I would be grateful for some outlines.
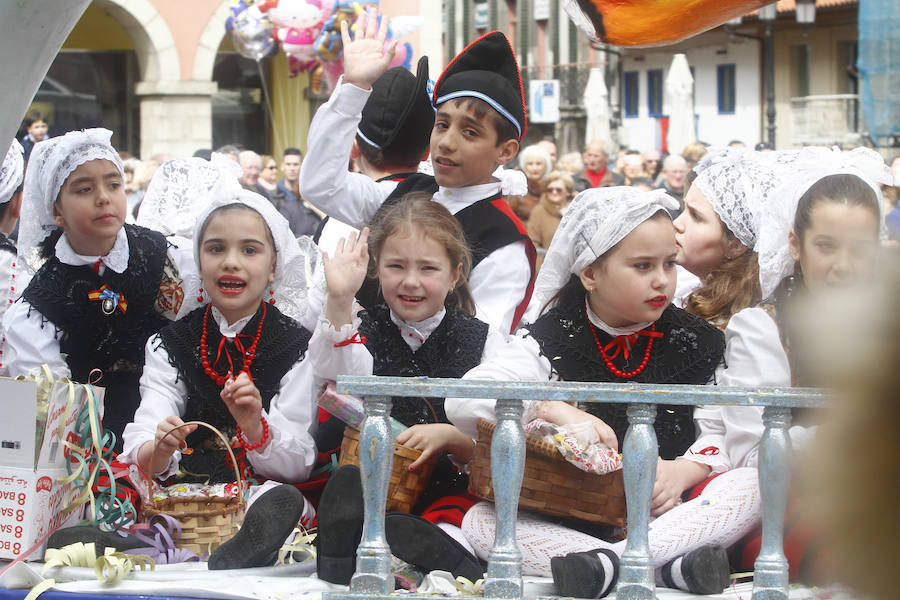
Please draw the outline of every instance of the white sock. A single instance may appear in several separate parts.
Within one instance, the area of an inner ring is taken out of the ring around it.
[[[668,584],[663,577],[663,570],[669,570],[669,576],[677,589],[685,591],[690,591],[684,577],[681,568],[683,557],[677,557],[674,561],[656,569],[655,576],[657,586],[662,587],[668,587]]]
[[[522,552],[523,575],[551,577],[550,559],[557,556],[563,556],[572,552],[580,552],[612,545],[604,541],[566,527],[548,522],[530,513],[520,512],[516,525],[517,541]],[[473,506],[465,515],[462,525],[462,532],[475,550],[475,556],[486,561],[493,545],[495,534],[495,517],[494,504],[487,502],[482,502]]]
[[[660,567],[673,560],[703,546],[718,545],[727,548],[738,541],[758,524],[761,518],[761,504],[758,481],[758,471],[754,468],[740,468],[723,473],[709,483],[699,497],[675,507],[651,522],[649,532],[649,545],[655,567]],[[613,548],[620,557],[624,551],[626,541],[616,543]]]
[[[449,523],[441,521],[436,524],[442,530],[449,535],[473,555],[475,555],[475,551],[474,549],[465,537],[461,528]]]
[[[601,595],[601,598],[605,596],[611,592],[612,585],[616,582],[613,581],[613,576],[616,570],[611,558],[606,554],[602,552],[599,552],[595,554],[599,559],[603,567],[604,574],[604,578]]]

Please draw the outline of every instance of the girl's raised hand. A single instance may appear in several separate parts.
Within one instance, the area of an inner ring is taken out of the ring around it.
[[[261,420],[262,405],[259,391],[247,373],[242,372],[234,379],[226,382],[220,395],[236,422],[240,427],[248,443],[254,444],[262,438],[263,432]]]
[[[449,424],[438,423],[436,424],[423,424],[415,425],[400,433],[395,439],[396,443],[419,450],[423,453],[409,467],[409,471],[414,471],[431,457],[445,450],[450,451],[461,463],[468,463],[471,459],[474,452],[474,442],[453,425]]]
[[[323,251],[323,263],[328,295],[326,303],[326,317],[336,329],[352,321],[351,312],[355,295],[364,282],[368,270],[369,258],[367,242],[369,230],[366,226],[358,236],[352,232],[347,240],[343,238],[338,242],[333,258]]]
[[[340,299],[353,298],[362,285],[367,274],[369,258],[367,242],[369,231],[368,226],[362,230],[357,239],[356,233],[351,233],[347,239],[343,238],[338,242],[333,258],[323,251],[324,270],[329,296]]]

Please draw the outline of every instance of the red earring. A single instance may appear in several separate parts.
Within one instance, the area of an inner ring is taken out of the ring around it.
[[[274,297],[274,290],[270,289],[269,292],[270,296],[269,301],[268,299],[269,304],[273,305],[277,302],[276,301]]]
[[[204,301],[203,287],[199,288],[199,294],[197,297],[197,301],[202,304]]]

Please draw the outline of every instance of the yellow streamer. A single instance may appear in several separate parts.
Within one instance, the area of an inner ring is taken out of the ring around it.
[[[55,580],[51,579],[47,579],[38,584],[32,588],[29,592],[24,598],[24,600],[34,600],[40,596],[41,594],[50,589],[56,584]]]
[[[466,595],[482,595],[484,582],[484,579],[479,579],[474,582],[462,576],[458,576],[455,580],[457,591],[458,591]]]
[[[93,568],[97,578],[102,584],[111,586],[121,582],[132,570],[155,570],[155,562],[147,555],[132,555],[116,552],[113,548],[107,547],[103,556],[97,557],[95,544],[77,542],[59,549],[48,548],[45,553],[45,564],[41,572],[42,576],[49,569],[68,566]],[[34,587],[27,596],[28,600],[33,600],[56,584],[55,579],[47,579]]]
[[[314,530],[307,531],[300,528],[295,528],[292,533],[295,537],[292,539],[291,543],[283,545],[278,552],[278,563],[283,565],[297,562],[293,556],[293,552],[304,552],[309,556],[302,561],[316,559],[316,551],[315,547],[311,545],[317,535]]]

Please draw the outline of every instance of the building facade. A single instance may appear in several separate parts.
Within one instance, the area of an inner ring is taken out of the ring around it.
[[[262,153],[279,154],[287,146],[305,147],[309,121],[314,108],[323,101],[322,94],[314,91],[309,73],[290,78],[284,53],[256,62],[237,55],[225,30],[231,0],[191,0],[185,3],[168,0],[93,0],[69,36],[41,86],[32,107],[48,115],[52,134],[75,128],[103,125],[115,131],[114,144],[142,158],[160,154],[189,157],[195,150],[235,142]],[[441,55],[440,5],[428,0],[381,0],[381,8],[387,15],[423,15],[425,24],[416,32],[402,39],[411,43],[415,54]]]

